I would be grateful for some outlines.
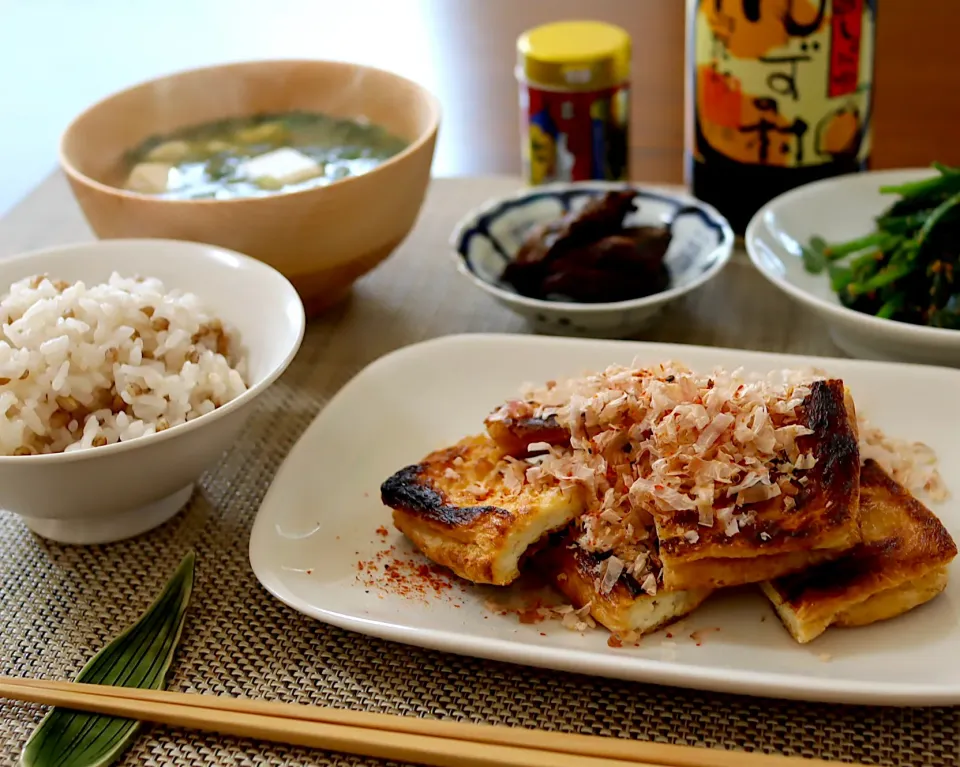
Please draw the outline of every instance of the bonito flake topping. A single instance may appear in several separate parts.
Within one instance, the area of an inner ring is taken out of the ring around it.
[[[702,526],[722,525],[728,535],[733,535],[753,518],[747,506],[782,495],[784,482],[815,465],[815,457],[798,449],[797,439],[813,432],[800,423],[801,407],[815,380],[825,377],[815,372],[785,371],[763,377],[719,370],[701,375],[673,361],[651,368],[610,367],[599,374],[558,382],[524,392],[524,400],[532,417],[553,418],[571,434],[570,447],[551,447],[539,466],[539,475],[553,477],[563,485],[579,485],[587,491],[589,511],[581,523],[580,546],[593,551],[608,550],[626,538],[627,532],[648,529],[656,515],[695,510]]]
[[[645,552],[623,570],[642,581],[647,573],[658,573],[651,529],[656,515],[696,510],[701,527],[718,526],[730,537],[755,521],[751,505],[780,497],[785,511],[795,508],[794,495],[808,480],[804,473],[817,465],[815,456],[798,448],[798,439],[813,432],[801,423],[802,406],[815,381],[827,379],[822,370],[783,370],[764,375],[719,370],[699,375],[677,361],[650,367],[612,366],[600,373],[523,387],[521,398],[504,404],[492,417],[555,419],[570,435],[570,445],[531,444],[529,451],[543,454],[536,464],[525,463],[524,482],[582,489],[587,495],[587,512],[578,521],[579,545],[589,551],[610,552],[623,543],[639,544]],[[891,439],[858,414],[861,460],[872,458],[909,490],[939,502],[949,497],[933,452],[927,445]],[[687,540],[696,544],[694,532],[688,530]]]

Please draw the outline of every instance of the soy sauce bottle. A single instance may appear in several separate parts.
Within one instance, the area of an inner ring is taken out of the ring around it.
[[[687,95],[686,177],[694,195],[717,208],[730,222],[735,232],[742,235],[751,217],[769,200],[788,190],[815,180],[867,169],[870,157],[876,8],[876,0],[687,0]]]

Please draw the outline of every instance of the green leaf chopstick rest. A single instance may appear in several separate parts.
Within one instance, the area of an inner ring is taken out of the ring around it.
[[[162,689],[180,637],[194,581],[195,555],[192,551],[186,555],[161,593],[140,619],[112,641],[87,663],[76,678],[76,682],[148,689]],[[20,767],[104,767],[116,760],[136,736],[141,723],[134,720],[53,708],[43,720],[27,742],[21,754]]]

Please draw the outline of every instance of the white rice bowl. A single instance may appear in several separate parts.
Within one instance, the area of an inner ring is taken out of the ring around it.
[[[114,272],[106,283],[88,286],[82,282],[66,283],[42,275],[17,281],[0,300],[0,456],[66,452],[126,441],[155,433],[205,415],[241,395],[247,389],[245,363],[237,335],[211,314],[195,294],[167,289],[159,279],[120,276]]]

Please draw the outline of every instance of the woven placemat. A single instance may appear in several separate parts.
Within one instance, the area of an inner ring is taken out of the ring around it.
[[[958,710],[851,707],[755,699],[612,681],[455,656],[398,645],[338,630],[303,616],[272,598],[258,583],[248,563],[249,532],[259,504],[284,456],[327,399],[367,363],[391,350],[430,337],[458,332],[524,331],[524,324],[455,274],[444,246],[451,226],[465,209],[516,186],[509,178],[435,181],[417,229],[393,258],[358,284],[351,299],[329,316],[311,324],[297,360],[269,392],[238,443],[203,480],[188,507],[166,525],[134,540],[98,547],[62,547],[36,538],[12,515],[0,511],[0,674],[66,678],[145,608],[189,548],[198,552],[197,588],[170,684],[174,690],[239,695],[427,717],[438,717],[699,745],[781,752],[872,764],[916,766],[955,765],[960,751]],[[784,300],[738,257],[721,278],[668,311],[649,339],[838,356],[817,318]],[[147,729],[122,760],[124,765],[373,765],[375,761],[154,727]],[[0,254],[90,237],[59,177],[54,177],[0,225]],[[44,712],[37,706],[0,702],[0,764],[14,764],[18,751]]]

